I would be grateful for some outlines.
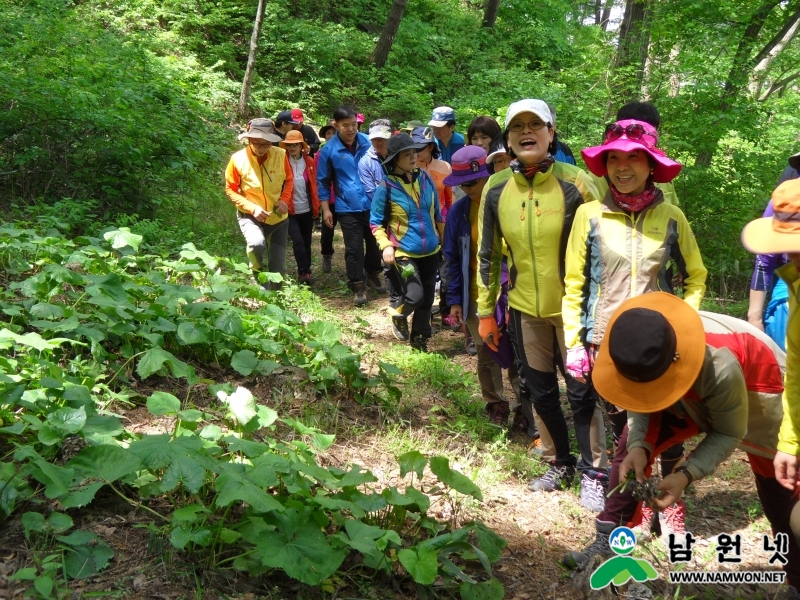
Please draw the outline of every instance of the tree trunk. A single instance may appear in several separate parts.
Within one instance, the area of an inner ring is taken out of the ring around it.
[[[780,41],[755,67],[751,78],[750,91],[756,99],[759,99],[765,80],[765,76],[766,72],[774,60],[792,40],[796,36],[800,22],[798,18],[789,28],[784,36]]]
[[[650,0],[626,0],[626,7],[622,23],[620,27],[619,42],[614,68],[614,78],[613,87],[615,94],[621,103],[639,99],[641,92],[650,41]]]
[[[771,52],[780,45],[800,17],[800,3],[787,9],[788,14],[783,20],[782,26],[754,56],[753,50],[763,28],[775,7],[780,5],[780,0],[764,0],[760,6],[754,11],[740,40],[720,98],[717,107],[717,112],[721,115],[712,125],[713,136],[705,141],[704,147],[700,149],[695,160],[697,166],[710,166],[722,134],[726,129],[723,123],[727,112],[736,99],[746,87],[756,66],[769,57]]]
[[[400,25],[408,0],[393,0],[392,5],[380,38],[370,59],[374,63],[377,68],[381,68],[385,65],[395,37]]]
[[[497,17],[499,8],[500,0],[487,0],[486,2],[482,26],[489,28],[493,28]]]
[[[611,10],[613,6],[614,0],[606,0],[605,4],[603,8],[602,15],[599,24],[603,31],[607,31],[608,23],[610,19]]]
[[[265,0],[258,0],[258,4],[253,31],[251,36],[248,60],[239,101],[238,112],[239,118],[243,121],[247,119],[249,101],[253,75],[255,70],[255,65],[259,39],[263,21]]]

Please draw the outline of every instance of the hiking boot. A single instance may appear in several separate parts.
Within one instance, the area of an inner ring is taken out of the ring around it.
[[[640,524],[633,527],[632,529],[636,535],[638,540],[643,541],[648,541],[651,539],[653,532],[660,536],[660,522],[656,515],[647,503],[642,502],[641,513],[642,518]]]
[[[594,512],[599,513],[604,509],[609,477],[604,473],[591,470],[583,473],[581,477],[580,505]]]
[[[582,570],[589,562],[592,557],[597,555],[606,556],[612,556],[614,553],[609,544],[609,536],[617,526],[612,522],[596,521],[596,537],[594,542],[581,551],[572,551],[566,554],[562,560],[562,564],[567,567],[574,570]]]
[[[412,348],[424,353],[428,352],[427,344],[428,338],[421,334],[412,334],[410,340],[410,344]]]
[[[402,316],[391,316],[392,326],[392,330],[396,339],[402,341],[409,341],[409,330],[407,318]]]
[[[378,273],[374,273],[367,276],[367,285],[374,290],[377,294],[386,294],[386,289],[381,281]]]
[[[678,502],[663,510],[659,515],[659,521],[661,528],[662,536],[666,537],[670,534],[676,534],[681,535],[685,533],[685,511],[686,505],[681,499]]]
[[[486,405],[486,410],[489,414],[489,421],[494,424],[504,427],[508,425],[508,418],[510,414],[510,410],[508,402],[494,402]]]
[[[465,341],[465,350],[469,356],[476,356],[478,352],[476,345],[472,336],[468,336]]]
[[[443,327],[452,331],[461,331],[461,326],[452,315],[448,314],[443,317],[442,320]]]
[[[557,466],[555,463],[551,463],[549,469],[542,477],[532,480],[529,485],[530,491],[545,491],[550,492],[567,488],[571,483],[576,471],[575,467],[570,465]]]
[[[306,272],[305,273],[301,273],[298,278],[298,284],[300,285],[311,286],[312,282],[312,278],[310,273]]]
[[[330,273],[332,264],[332,255],[322,255],[322,269],[324,273]]]
[[[369,302],[366,292],[366,284],[363,282],[357,282],[353,284],[354,302],[355,306],[363,306]]]

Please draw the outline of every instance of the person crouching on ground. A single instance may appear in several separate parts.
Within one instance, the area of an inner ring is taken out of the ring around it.
[[[768,336],[745,321],[724,315],[696,310],[685,301],[667,292],[654,292],[628,299],[612,316],[594,366],[594,384],[600,395],[628,411],[628,421],[614,458],[609,485],[612,489],[603,511],[596,518],[596,540],[582,551],[568,553],[561,562],[570,568],[584,569],[594,555],[610,556],[609,535],[617,526],[636,524],[641,502],[634,499],[630,489],[624,492],[615,488],[631,474],[641,483],[651,475],[654,462],[662,451],[697,435],[705,434],[685,462],[658,483],[659,496],[648,501],[652,510],[661,511],[679,502],[688,485],[711,474],[738,446],[747,453],[761,504],[774,532],[789,535],[787,574],[790,585],[800,585],[800,549],[792,532],[790,518],[797,501],[795,494],[778,483],[773,465],[782,413],[781,404],[786,356]]]
[[[239,140],[248,139],[248,146],[233,154],[226,169],[226,194],[238,209],[237,218],[240,229],[246,241],[248,258],[255,277],[266,268],[267,272],[285,274],[285,256],[288,237],[288,206],[293,194],[293,173],[285,150],[272,145],[282,140],[276,133],[271,120],[258,118],[250,121],[245,132],[239,136]],[[264,283],[265,289],[279,289],[280,283]]]
[[[477,345],[477,373],[490,422],[503,426],[507,424],[510,411],[509,403],[503,393],[502,367],[479,336],[477,310],[478,287],[477,280],[478,217],[482,194],[489,175],[486,165],[486,152],[480,145],[468,145],[453,154],[452,174],[443,181],[447,186],[461,186],[466,195],[454,204],[446,221],[443,250],[446,259],[448,288],[447,296],[451,304],[450,315],[459,323],[466,322]],[[512,387],[518,395],[518,376],[510,345],[508,345],[505,364]],[[507,280],[507,270],[502,277]]]
[[[293,172],[294,182],[293,194],[288,203],[289,215],[289,235],[292,241],[294,255],[298,271],[298,282],[303,285],[311,285],[311,260],[312,256],[311,247],[314,223],[319,213],[319,202],[316,185],[316,173],[313,159],[308,155],[309,147],[299,130],[288,131],[285,138],[279,145],[287,151]]]
[[[409,340],[413,348],[427,352],[427,342],[431,335],[431,311],[434,300],[440,238],[443,226],[438,196],[432,179],[416,165],[416,150],[421,148],[409,135],[402,133],[392,137],[387,144],[387,157],[384,163],[388,175],[376,188],[372,203],[370,224],[383,254],[383,261],[388,266],[395,266],[388,275],[392,280],[392,288],[400,293],[394,306],[390,304],[389,310],[395,336],[401,340]],[[414,317],[410,333],[406,319],[413,313]]]

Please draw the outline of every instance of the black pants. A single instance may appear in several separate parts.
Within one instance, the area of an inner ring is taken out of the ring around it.
[[[590,380],[583,384],[566,373],[567,398],[573,413],[573,423],[580,456],[578,460],[571,454],[568,427],[561,407],[558,380],[554,362],[560,346],[561,325],[553,319],[543,319],[533,317],[509,307],[509,333],[521,377],[532,401],[533,407],[552,438],[555,448],[555,463],[559,466],[569,465],[576,466],[580,472],[591,470],[593,461],[590,437],[590,428],[596,403],[596,395]],[[548,371],[533,369],[531,362],[547,366]]]
[[[431,323],[431,311],[435,297],[435,286],[439,260],[437,253],[420,258],[396,257],[395,265],[388,267],[387,279],[391,280],[392,290],[400,293],[400,302],[395,308],[402,307],[401,312],[404,316],[414,315],[411,330],[411,336],[418,335],[428,338],[432,336]],[[414,269],[414,274],[407,278],[402,277],[401,272],[408,265],[412,265]]]
[[[334,231],[338,221],[334,203],[329,203],[329,207],[333,218],[332,227],[328,227],[323,221],[322,225],[320,242],[321,246],[321,256],[331,256],[334,254],[333,243]]]
[[[356,213],[340,213],[337,218],[341,227],[344,240],[346,269],[348,277],[348,285],[352,288],[353,284],[365,281],[365,272],[370,275],[380,273],[382,268],[382,255],[370,227],[370,210]]]
[[[294,215],[289,215],[289,228],[288,232],[292,242],[294,256],[297,264],[298,274],[310,273],[311,269],[311,247],[314,223],[314,218],[310,211],[305,213]]]

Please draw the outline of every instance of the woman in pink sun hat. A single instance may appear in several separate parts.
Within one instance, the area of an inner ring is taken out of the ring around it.
[[[654,127],[642,121],[628,119],[607,125],[603,144],[582,150],[581,154],[589,170],[596,176],[607,178],[609,189],[602,200],[587,203],[578,207],[569,238],[566,255],[565,293],[562,302],[567,371],[576,379],[590,382],[594,359],[613,313],[629,298],[659,291],[674,293],[666,265],[673,260],[683,278],[683,299],[697,311],[705,291],[706,271],[694,236],[684,215],[678,207],[665,202],[663,192],[654,184],[670,182],[680,171],[682,166],[658,148],[658,134]],[[627,419],[626,412],[606,402],[615,441],[622,435]],[[671,509],[682,523],[682,505]],[[683,455],[683,447],[675,446],[676,459]]]

